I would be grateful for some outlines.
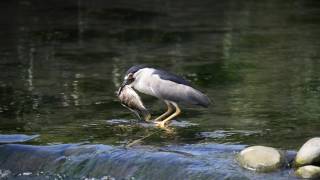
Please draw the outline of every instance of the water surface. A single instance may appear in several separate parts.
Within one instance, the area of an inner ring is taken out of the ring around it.
[[[310,137],[319,136],[320,117],[320,2],[315,0],[301,1],[296,0],[272,1],[187,1],[183,0],[173,1],[117,0],[88,2],[83,0],[57,1],[39,1],[25,0],[1,2],[0,21],[1,25],[0,40],[0,134],[40,134],[33,144],[87,143],[98,143],[120,145],[154,132],[156,128],[146,128],[135,123],[136,117],[129,111],[121,106],[114,94],[122,80],[123,74],[130,66],[143,63],[169,70],[185,77],[213,100],[214,104],[207,109],[183,107],[183,113],[176,121],[185,121],[197,124],[197,126],[174,127],[174,135],[159,131],[142,142],[150,145],[211,142],[233,144],[257,144],[296,149]],[[165,110],[164,104],[147,96],[142,97],[155,116]],[[130,123],[111,124],[107,121],[116,119],[124,120]]]

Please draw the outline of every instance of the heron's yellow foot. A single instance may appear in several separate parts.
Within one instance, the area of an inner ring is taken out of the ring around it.
[[[161,128],[165,128],[169,125],[166,124],[168,123],[164,121],[156,121],[153,123],[157,124],[155,125]]]
[[[145,118],[144,120],[147,122],[151,122],[152,121],[151,118],[152,117],[151,114],[148,114]]]
[[[172,103],[176,109],[176,111],[168,117],[162,121],[158,122],[155,123],[160,127],[166,127],[172,119],[179,115],[181,112],[181,111],[177,104],[176,103]]]
[[[174,131],[174,129],[170,127],[169,127],[167,123],[163,121],[159,121],[161,122],[153,122],[157,125],[156,126],[166,131],[166,134],[175,134]]]

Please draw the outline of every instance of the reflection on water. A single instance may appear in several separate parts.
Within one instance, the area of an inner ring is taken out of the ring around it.
[[[199,126],[176,127],[176,136],[169,136],[164,133],[150,138],[144,142],[149,144],[168,143],[185,143],[209,141],[216,141],[216,138],[208,138],[198,135],[207,132],[232,132],[232,135],[219,139],[219,143],[230,143],[261,144],[292,148],[296,148],[309,137],[319,135],[320,121],[320,43],[316,40],[320,38],[320,3],[316,1],[270,1],[266,2],[244,1],[151,1],[101,1],[89,2],[81,0],[39,2],[30,0],[1,3],[0,84],[0,134],[20,133],[41,135],[36,143],[42,144],[80,142],[86,142],[118,144],[143,136],[153,130],[133,124],[125,125],[109,125],[106,120],[135,118],[131,113],[122,107],[116,98],[115,93],[122,79],[123,74],[131,65],[144,63],[163,68],[184,76],[213,99],[214,105],[207,109],[184,108],[183,114],[178,120],[189,121]],[[154,114],[159,114],[165,108],[153,98],[142,96]]]

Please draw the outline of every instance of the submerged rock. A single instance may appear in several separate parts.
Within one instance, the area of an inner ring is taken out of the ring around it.
[[[237,159],[241,166],[247,169],[261,172],[265,172],[272,171],[278,169],[283,166],[284,166],[284,158],[283,153],[282,153],[276,149],[271,147],[259,146],[252,146],[243,150],[238,154]]]
[[[0,134],[0,144],[16,143],[20,143],[29,141],[38,137],[40,135],[30,135],[18,134],[14,134],[8,135]]]
[[[295,166],[300,167],[300,166],[309,165],[313,165],[320,164],[320,139],[318,136],[317,138],[313,138],[309,140],[300,148],[295,159]]]
[[[306,165],[308,166],[303,166],[297,169],[295,173],[298,176],[304,178],[313,179],[317,179],[319,178],[320,180],[320,167],[311,165]]]

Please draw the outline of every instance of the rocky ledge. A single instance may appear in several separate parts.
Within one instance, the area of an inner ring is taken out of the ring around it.
[[[252,173],[239,166],[235,160],[236,154],[246,147],[241,145],[204,144],[178,145],[160,147],[138,146],[127,148],[117,146],[99,145],[84,145],[70,144],[46,146],[16,145],[18,144],[5,144],[0,146],[0,176],[10,179],[83,179],[87,178],[104,179],[156,179],[193,179],[287,179],[294,179],[295,175],[291,169],[285,169],[268,173]]]

